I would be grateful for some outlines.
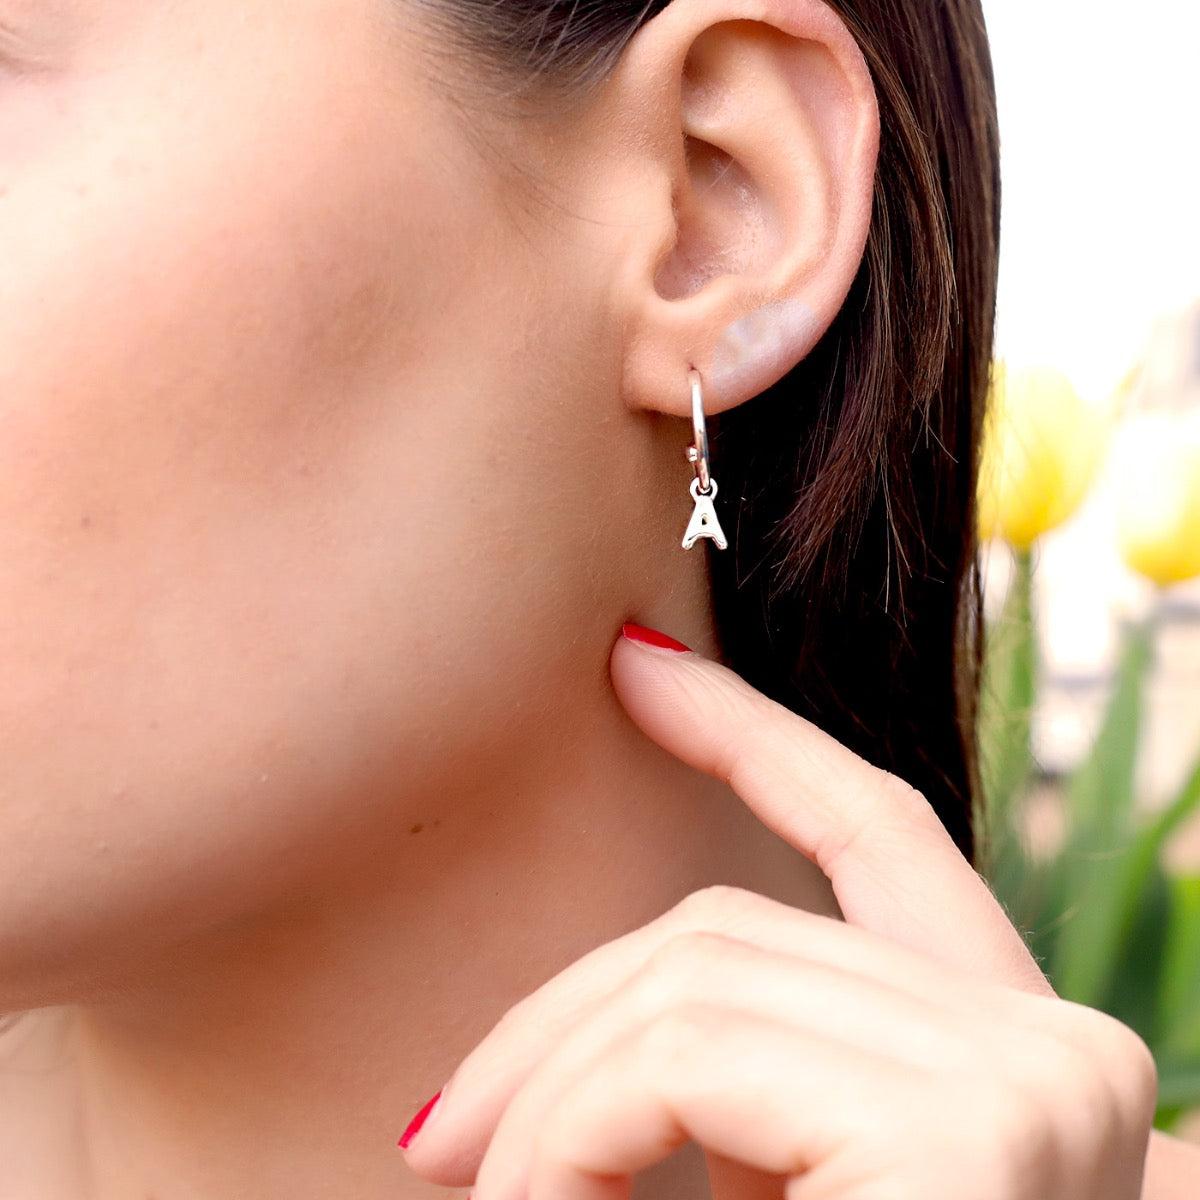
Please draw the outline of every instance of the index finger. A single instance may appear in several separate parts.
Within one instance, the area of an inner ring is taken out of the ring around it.
[[[611,669],[615,691],[632,718],[650,738],[686,763],[728,784],[769,828],[817,864],[830,880],[846,920],[935,958],[1026,991],[1052,995],[1052,989],[986,883],[965,860],[924,797],[897,778],[874,767],[804,719],[758,692],[728,669],[692,652],[678,652],[637,639],[635,626],[614,647]]]

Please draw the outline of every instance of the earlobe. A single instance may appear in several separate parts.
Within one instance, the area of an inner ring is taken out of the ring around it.
[[[648,124],[643,144],[661,148],[660,170],[670,176],[670,188],[658,187],[651,203],[669,194],[671,210],[657,229],[669,229],[669,244],[648,239],[631,247],[642,261],[627,273],[625,392],[629,405],[687,416],[686,371],[695,366],[705,377],[708,412],[720,412],[766,390],[811,350],[841,308],[861,261],[871,215],[878,139],[878,113],[870,73],[849,31],[833,11],[818,0],[678,0],[642,30],[626,55],[623,97],[655,95],[659,101],[633,110]]]

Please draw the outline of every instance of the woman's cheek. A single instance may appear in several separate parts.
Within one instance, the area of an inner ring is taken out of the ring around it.
[[[111,59],[0,83],[0,612],[0,835],[7,865],[0,884],[0,973],[15,990],[0,1008],[43,1001],[68,983],[51,964],[105,959],[151,910],[172,936],[223,919],[313,871],[313,844],[331,829],[347,785],[368,793],[411,747],[429,743],[401,706],[385,762],[380,714],[405,694],[403,612],[380,590],[391,515],[373,501],[401,504],[405,484],[379,444],[379,430],[399,431],[389,379],[423,337],[422,321],[444,309],[445,276],[429,270],[430,246],[452,244],[444,181],[421,173],[429,148],[398,137],[405,99],[397,87],[342,88],[338,80],[362,77],[365,48],[351,34],[285,39],[261,11],[231,40],[207,39],[199,4],[183,6],[177,30],[158,22]],[[381,48],[364,60],[397,69]]]

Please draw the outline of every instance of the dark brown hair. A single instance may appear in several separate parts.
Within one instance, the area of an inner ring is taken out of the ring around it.
[[[749,681],[925,793],[965,856],[974,858],[975,722],[979,649],[978,581],[973,502],[978,440],[990,369],[999,231],[998,137],[991,63],[979,0],[827,0],[858,40],[876,84],[882,129],[873,218],[864,259],[845,305],[821,344],[780,383],[713,424],[714,470],[736,516],[727,522],[732,549],[712,558],[714,603],[728,661]],[[425,0],[468,53],[519,92],[584,94],[604,78],[640,25],[667,5],[657,0]]]

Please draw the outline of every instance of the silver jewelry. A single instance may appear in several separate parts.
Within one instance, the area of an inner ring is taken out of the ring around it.
[[[714,503],[718,487],[710,472],[709,451],[703,403],[701,375],[693,368],[688,374],[691,389],[694,442],[687,447],[686,455],[689,462],[694,464],[696,476],[690,486],[690,492],[695,502],[695,508],[682,541],[682,547],[689,551],[701,537],[711,539],[721,551],[727,548],[728,543],[717,516]]]

